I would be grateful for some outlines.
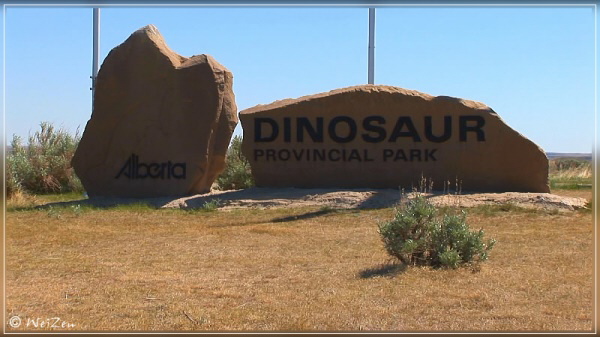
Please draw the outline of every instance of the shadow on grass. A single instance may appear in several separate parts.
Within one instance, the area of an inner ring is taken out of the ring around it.
[[[298,215],[295,215],[277,218],[272,219],[271,222],[275,223],[286,222],[309,219],[317,217],[326,215],[332,213],[336,213],[340,211],[340,210],[325,208],[327,209],[322,209],[318,211],[310,212]]]
[[[400,201],[402,195],[400,190],[394,189],[372,189],[374,190],[365,189],[368,191],[372,191],[373,192],[369,197],[358,204],[356,208],[365,209],[379,209],[393,207],[397,205]]]
[[[241,202],[249,206],[267,207],[274,206],[285,206],[276,202],[279,199],[287,200],[291,203],[309,200],[314,196],[328,193],[349,191],[350,192],[373,192],[367,199],[357,203],[353,208],[358,209],[373,209],[390,207],[397,203],[400,197],[399,191],[392,189],[385,189],[377,190],[364,188],[360,189],[349,189],[327,188],[322,189],[312,188],[263,188],[253,187],[248,189],[227,191],[210,194],[202,194],[191,196],[158,197],[144,198],[104,197],[96,197],[88,199],[52,202],[36,207],[43,209],[47,207],[68,207],[77,205],[84,206],[92,206],[98,208],[112,208],[116,207],[125,208],[131,205],[147,204],[149,208],[160,208],[179,199],[183,199],[178,206],[185,209],[203,208],[207,203],[216,202],[222,207]],[[308,215],[304,218],[322,215],[328,213],[324,211],[313,215]],[[297,219],[291,218],[279,220],[283,222]]]
[[[234,227],[254,225],[258,224],[273,223],[283,223],[296,221],[309,219],[327,215],[331,214],[352,213],[359,212],[359,210],[351,209],[338,209],[325,207],[320,210],[301,214],[291,215],[283,217],[274,218],[270,220],[247,221],[239,223],[231,224],[219,224],[208,226],[211,227],[219,228],[226,227]]]
[[[132,198],[96,198],[94,199],[87,199],[59,202],[52,202],[44,204],[25,208],[31,210],[35,209],[39,210],[50,209],[57,209],[75,207],[77,206],[92,209],[111,209],[132,210],[136,210],[140,211],[145,210],[158,209],[164,204],[164,200],[157,200],[143,200]]]
[[[359,273],[359,277],[363,279],[367,279],[377,277],[394,277],[406,271],[408,265],[401,263],[397,263],[391,262],[393,263],[386,263],[374,268],[370,268],[363,270]]]

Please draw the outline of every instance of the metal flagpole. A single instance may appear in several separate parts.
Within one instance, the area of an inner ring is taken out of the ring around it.
[[[374,66],[375,44],[375,8],[369,8],[369,34],[368,57],[368,84],[374,84]]]
[[[99,48],[100,40],[99,42],[100,26],[100,8],[93,8],[93,55],[92,74],[93,75],[89,77],[92,79],[92,88],[91,86],[92,94],[92,105],[94,101],[94,96],[97,76],[99,67]]]

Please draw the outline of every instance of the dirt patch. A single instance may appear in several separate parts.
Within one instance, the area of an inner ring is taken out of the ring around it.
[[[475,207],[483,205],[513,205],[518,207],[534,209],[561,210],[570,211],[583,208],[586,208],[587,200],[584,198],[560,196],[548,193],[528,193],[506,192],[504,193],[477,193],[461,195],[432,195],[430,199],[434,205],[441,206]]]

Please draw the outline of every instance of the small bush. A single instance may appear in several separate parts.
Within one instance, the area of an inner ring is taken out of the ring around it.
[[[24,192],[21,187],[21,186],[14,176],[13,171],[8,168],[9,164],[9,160],[7,157],[6,161],[5,182],[6,197],[10,199],[16,196],[21,196]]]
[[[248,161],[242,153],[241,147],[242,145],[242,136],[234,136],[227,152],[225,169],[216,180],[216,182],[218,189],[222,190],[245,189],[254,186],[254,182],[251,171],[250,165]]]
[[[54,208],[51,206],[49,206],[47,210],[47,215],[49,218],[53,218],[57,219],[61,218],[62,215],[60,209],[56,208]]]
[[[62,129],[56,130],[49,122],[41,122],[41,130],[29,137],[27,146],[24,146],[20,137],[14,135],[11,144],[11,148],[6,158],[6,187],[8,198],[17,191],[42,194],[47,193],[59,193],[75,191],[82,192],[83,188],[70,163],[80,139],[77,132],[74,137]]]
[[[216,199],[211,199],[213,200],[207,201],[202,205],[201,210],[204,211],[210,212],[212,211],[216,211],[221,204],[220,200]]]
[[[461,265],[484,261],[488,258],[489,251],[493,248],[495,240],[491,239],[486,242],[483,241],[484,232],[481,228],[479,231],[471,231],[466,222],[466,213],[454,214],[447,214],[440,216],[438,211],[423,195],[420,194],[403,203],[396,208],[394,219],[379,225],[379,233],[388,253],[408,265],[429,265],[435,267],[446,267],[455,268]]]

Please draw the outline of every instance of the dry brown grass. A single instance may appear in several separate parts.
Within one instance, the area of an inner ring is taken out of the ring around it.
[[[551,193],[557,195],[571,197],[584,198],[588,200],[588,201],[592,200],[592,190],[588,189],[574,190],[564,190],[558,189],[556,190],[552,190]]]
[[[12,192],[7,204],[8,207],[15,208],[23,208],[32,207],[41,204],[41,202],[35,195],[29,194],[21,190],[17,190]]]
[[[434,270],[427,268],[394,268],[386,264],[388,259],[377,232],[377,222],[391,218],[392,210],[335,211],[312,209],[247,210],[208,212],[189,212],[178,210],[147,210],[131,208],[122,210],[37,210],[8,212],[6,220],[7,285],[6,290],[7,318],[18,314],[21,318],[56,317],[76,324],[75,330],[269,330],[403,330],[448,331],[452,330],[521,331],[591,330],[593,326],[594,288],[594,243],[591,213],[550,214],[525,212],[499,212],[493,215],[473,214],[467,219],[472,228],[484,228],[487,237],[495,237],[498,242],[479,272],[468,270]]]
[[[549,177],[551,188],[571,189],[591,188],[593,177],[593,167],[592,162],[588,160],[568,158],[558,158],[549,160]]]

